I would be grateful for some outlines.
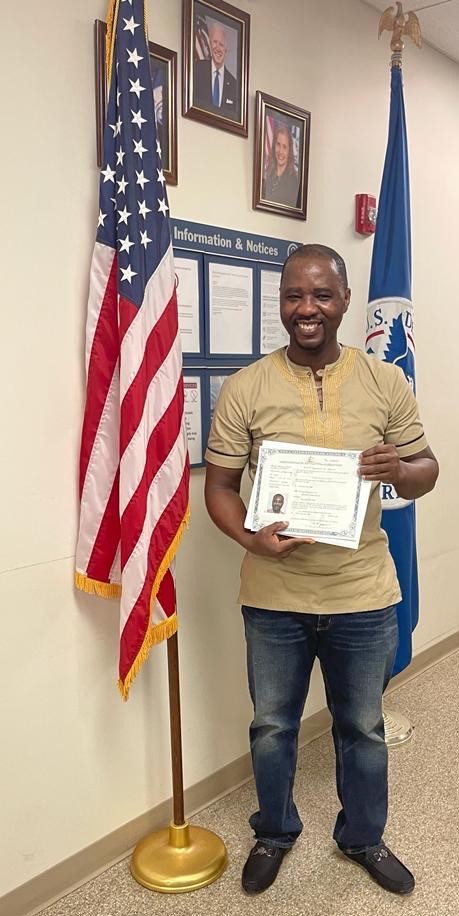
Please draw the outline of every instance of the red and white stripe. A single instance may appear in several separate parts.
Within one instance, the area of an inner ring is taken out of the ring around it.
[[[181,353],[172,251],[170,246],[147,285],[140,309],[117,293],[115,252],[96,242],[92,263],[87,328],[87,399],[82,438],[80,468],[81,515],[76,564],[77,585],[104,594],[115,594],[121,585],[120,646],[120,686],[125,696],[136,672],[152,644],[172,632],[175,609],[175,587],[171,564],[188,509],[189,466],[183,412],[183,384],[181,374]]]
[[[104,541],[107,507],[118,501],[119,435],[119,348],[117,276],[117,260],[114,250],[96,241],[91,265],[86,338],[86,369],[87,377],[86,404],[82,433],[80,459],[80,525],[76,556],[76,571],[89,579],[99,583],[112,583],[110,573],[119,540],[119,519],[117,530],[111,529],[116,544],[113,556],[108,557]]]

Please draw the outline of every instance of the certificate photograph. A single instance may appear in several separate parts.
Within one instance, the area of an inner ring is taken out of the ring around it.
[[[311,537],[317,541],[357,549],[371,485],[357,474],[360,451],[324,449],[278,442],[263,442],[259,455],[258,466],[248,510],[245,526],[255,531],[272,523],[277,515],[284,515],[290,524],[283,534],[295,537]]]
[[[183,0],[183,115],[227,131],[247,136],[247,111],[250,15],[220,0]]]
[[[261,209],[298,219],[306,220],[310,124],[310,112],[304,110],[258,91],[256,97],[256,112],[253,191],[253,209]]]

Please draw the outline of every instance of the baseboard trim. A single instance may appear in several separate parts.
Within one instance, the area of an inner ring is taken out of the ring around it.
[[[455,653],[459,648],[459,631],[457,631],[418,653],[412,660],[409,667],[391,679],[389,686],[385,692],[385,696],[389,696],[394,690],[413,679],[440,661]]]
[[[172,803],[169,799],[56,865],[0,898],[0,912],[13,916],[32,916],[82,885],[128,855],[137,843],[146,835],[167,825],[171,819]],[[244,755],[185,790],[185,809],[189,818],[222,797],[230,793],[252,778],[250,754]],[[409,668],[395,677],[385,695],[389,695],[395,690],[438,662],[459,650],[459,632],[456,632],[416,655]],[[327,709],[322,709],[303,720],[300,732],[300,745],[304,746],[327,732],[330,727],[330,716]]]

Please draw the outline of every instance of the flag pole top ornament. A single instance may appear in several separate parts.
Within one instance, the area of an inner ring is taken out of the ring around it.
[[[384,30],[392,32],[392,37],[390,45],[392,52],[391,65],[401,68],[402,64],[402,53],[404,49],[404,42],[401,36],[408,35],[419,49],[422,44],[422,34],[418,18],[414,12],[410,10],[406,15],[403,11],[401,2],[396,2],[396,8],[390,6],[384,11],[380,19],[378,31],[378,39]]]

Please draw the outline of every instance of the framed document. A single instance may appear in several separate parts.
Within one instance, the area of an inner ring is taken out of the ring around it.
[[[168,185],[178,185],[177,123],[177,52],[171,50],[155,43],[149,42],[150,64],[158,138],[160,143],[163,172]]]

